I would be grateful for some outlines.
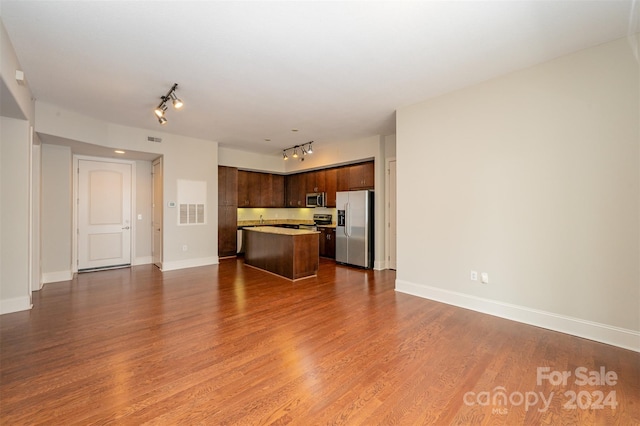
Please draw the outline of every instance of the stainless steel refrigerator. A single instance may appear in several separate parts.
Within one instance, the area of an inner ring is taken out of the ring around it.
[[[369,190],[337,192],[336,258],[335,262],[368,268],[372,268],[374,259],[374,192]]]

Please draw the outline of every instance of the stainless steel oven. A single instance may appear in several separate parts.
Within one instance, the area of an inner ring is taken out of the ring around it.
[[[316,225],[314,224],[300,224],[296,226],[298,226],[298,229],[302,229],[307,230],[317,231],[318,230]]]

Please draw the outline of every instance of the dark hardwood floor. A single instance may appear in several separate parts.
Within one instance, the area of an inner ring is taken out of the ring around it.
[[[618,425],[640,424],[640,357],[638,353],[394,292],[394,271],[367,271],[341,266],[322,259],[318,277],[293,283],[228,259],[218,265],[163,273],[151,266],[82,274],[72,281],[47,285],[34,295],[33,310],[0,316],[0,423],[4,425],[47,424],[167,424],[246,425],[269,424],[321,425],[328,424],[361,425],[471,424]],[[599,372],[601,367],[617,376],[616,384],[598,385],[594,373],[587,373],[593,383],[581,385],[581,367]],[[566,384],[537,383],[538,367],[548,367],[552,380],[562,371],[572,372]]]

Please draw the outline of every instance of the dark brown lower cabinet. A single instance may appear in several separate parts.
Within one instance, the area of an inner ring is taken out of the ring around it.
[[[319,264],[318,256],[319,234],[314,232],[301,232],[296,229],[286,229],[274,228],[265,230],[266,227],[257,227],[253,228],[245,228],[244,234],[245,248],[245,264],[251,266],[265,270],[292,280],[295,280],[317,275]]]
[[[218,206],[218,257],[224,257],[235,256],[237,248],[237,206]]]
[[[318,229],[320,232],[319,251],[319,255],[323,257],[331,258],[335,259],[335,238],[336,232],[335,228],[326,228],[322,227]]]

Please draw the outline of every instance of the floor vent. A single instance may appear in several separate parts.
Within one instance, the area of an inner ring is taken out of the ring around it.
[[[150,142],[154,142],[158,143],[162,142],[162,139],[157,137],[148,136],[147,139]]]

